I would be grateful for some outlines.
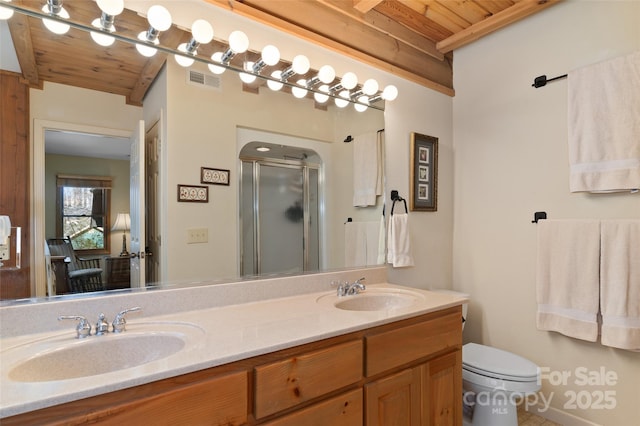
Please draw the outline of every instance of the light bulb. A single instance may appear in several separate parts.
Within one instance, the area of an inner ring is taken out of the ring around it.
[[[70,30],[70,25],[60,22],[49,19],[43,18],[42,22],[48,30],[56,34],[61,35],[65,34]],[[64,7],[60,6],[60,10],[56,16],[60,18],[67,19],[71,18],[69,14]],[[43,6],[42,11],[47,14],[52,14],[48,4]]]
[[[165,31],[169,29],[172,23],[172,19],[171,15],[168,10],[164,7],[160,5],[154,5],[149,8],[147,15],[147,18],[150,25],[155,29],[159,31]]]
[[[109,47],[115,42],[115,38],[100,32],[92,31],[90,33],[91,38],[98,44],[105,47]],[[97,28],[102,29],[102,24],[101,26],[100,18],[96,18],[92,23],[92,26]]]
[[[282,89],[283,85],[284,84],[278,81],[268,80],[267,81],[267,85],[270,89],[274,91],[278,91]],[[278,70],[271,72],[271,77],[275,79],[280,80],[280,79],[282,75],[282,71]]]
[[[204,44],[210,43],[214,35],[214,31],[211,25],[207,21],[202,19],[197,19],[192,25],[191,30],[193,38],[199,43]]]
[[[219,66],[214,65],[212,64],[208,64],[208,67],[211,72],[218,75],[224,73],[226,69],[226,68]],[[215,52],[211,57],[211,59],[215,62],[221,63],[221,59],[223,54],[223,52]]]
[[[358,80],[356,74],[352,72],[347,72],[342,76],[341,80],[341,84],[344,89],[350,90],[356,87]]]
[[[149,43],[147,39],[147,31],[144,31],[138,34],[138,39],[144,43],[136,43],[135,47],[138,52],[142,55],[146,57],[151,57],[155,55],[158,50],[148,45]],[[157,38],[150,43],[154,44],[160,44]]]
[[[359,112],[363,112],[367,110],[369,104],[368,97],[366,96],[362,96],[357,99],[358,103],[355,103],[354,106],[355,110]]]
[[[113,16],[119,15],[123,11],[124,7],[124,0],[97,0],[97,4],[101,11],[108,15]]]
[[[177,54],[175,54],[174,57],[176,61],[180,66],[184,67],[188,67],[194,64],[194,59],[190,57]],[[181,52],[185,53],[185,55],[189,55],[189,53],[187,53],[187,43],[182,43],[178,46],[177,50]]]
[[[0,20],[6,20],[10,19],[13,15],[14,14],[14,10],[7,7],[3,7],[2,4],[3,1],[6,2],[11,2],[11,0],[2,0],[1,2],[0,0]]]
[[[292,68],[295,73],[302,75],[308,72],[310,67],[310,63],[307,57],[303,55],[298,55],[293,58],[292,64]]]
[[[249,84],[253,83],[256,79],[255,75],[243,72],[239,72],[239,77],[244,83]],[[253,67],[254,63],[250,61],[247,61],[244,66],[245,70],[249,70]]]
[[[244,53],[248,49],[249,43],[248,37],[241,31],[233,31],[229,37],[229,47],[235,54]]]
[[[342,108],[346,107],[349,103],[349,91],[347,90],[343,90],[338,94],[339,98],[334,98],[334,102],[337,107]]]
[[[263,49],[261,55],[262,59],[266,65],[271,66],[275,65],[279,62],[280,58],[280,53],[277,47],[270,45],[266,45]]]
[[[396,99],[398,95],[398,89],[393,85],[389,85],[384,88],[382,95],[382,98],[387,101],[392,101]]]
[[[294,97],[299,98],[303,98],[305,97],[307,93],[307,89],[303,88],[304,87],[305,87],[307,83],[305,79],[301,79],[296,82],[297,86],[293,86],[291,90]],[[302,87],[297,87],[299,86],[304,86]]]
[[[332,82],[335,78],[335,70],[329,65],[323,65],[318,72],[318,77],[322,83],[328,84]]]
[[[326,103],[329,98],[329,97],[326,93],[328,93],[329,89],[329,85],[322,85],[317,89],[321,92],[325,93],[314,92],[314,99],[315,99],[317,103]]]
[[[369,79],[364,82],[362,89],[362,91],[365,95],[372,96],[377,92],[379,87],[377,81],[373,79]]]

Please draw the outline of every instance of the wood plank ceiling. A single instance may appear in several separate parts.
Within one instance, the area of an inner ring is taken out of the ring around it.
[[[453,96],[453,51],[486,35],[556,3],[561,0],[201,0],[307,40],[438,91]],[[39,19],[17,13],[8,22],[24,78],[34,87],[41,87],[44,80],[123,95],[130,104],[141,105],[146,92],[166,59],[166,54],[160,53],[151,58],[142,57],[130,44],[119,42],[108,48],[99,47],[81,30],[73,29],[63,36],[55,35],[46,30]],[[64,5],[73,21],[87,25],[101,14],[95,2],[84,0],[65,0]],[[126,9],[116,19],[117,33],[133,38],[148,27],[146,19],[135,12]],[[162,45],[173,48],[191,36],[175,26],[161,35]],[[224,40],[215,41],[198,49],[199,56],[209,57],[215,50],[225,50]],[[14,0],[13,4],[36,10],[42,7],[44,0]],[[289,64],[284,61],[274,67],[284,68]]]

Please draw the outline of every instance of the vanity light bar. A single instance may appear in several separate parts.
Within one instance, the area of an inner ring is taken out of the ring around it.
[[[298,79],[295,84],[287,80],[295,74],[304,75],[309,68],[308,59],[297,56],[291,66],[278,73],[259,74],[263,67],[276,65],[280,62],[279,52],[275,46],[270,46],[260,59],[247,68],[245,64],[242,69],[230,64],[230,60],[238,53],[248,50],[248,40],[242,31],[234,31],[233,36],[242,35],[242,43],[237,43],[230,37],[229,49],[219,55],[213,55],[218,61],[198,56],[196,50],[199,45],[209,43],[213,38],[213,29],[210,24],[198,26],[206,27],[205,36],[193,34],[191,41],[174,49],[159,44],[157,35],[171,27],[171,16],[163,6],[151,6],[149,13],[155,8],[161,9],[163,21],[156,23],[156,19],[149,16],[150,28],[139,35],[144,37],[135,38],[116,33],[113,27],[113,16],[104,11],[99,26],[87,25],[72,21],[65,17],[28,8],[2,0],[2,6],[27,16],[44,20],[48,20],[99,36],[106,36],[127,43],[135,45],[138,50],[148,51],[144,56],[151,56],[157,51],[172,55],[190,66],[196,61],[207,65],[209,69],[224,70],[228,69],[238,73],[265,80],[271,88],[289,86],[296,97],[306,97],[310,91],[318,101],[333,98],[337,106],[342,107],[352,103],[359,112],[370,108],[384,111],[384,108],[371,104],[382,99],[391,101],[397,97],[397,89],[393,86],[386,86],[394,96],[385,97],[384,92],[378,94],[378,83],[372,79],[367,80],[362,86],[357,87],[357,79],[353,73],[345,73],[338,83],[333,83],[336,78],[334,68],[326,64],[318,70],[316,75],[308,79]],[[62,0],[47,0],[61,6]],[[49,9],[47,4],[43,9]],[[111,23],[110,27],[103,25]],[[324,83],[316,88],[320,83]]]

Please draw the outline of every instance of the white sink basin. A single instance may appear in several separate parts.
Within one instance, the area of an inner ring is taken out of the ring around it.
[[[127,369],[167,358],[195,345],[203,336],[204,331],[196,325],[187,323],[146,323],[127,326],[127,331],[117,334],[111,333],[101,336],[91,336],[84,339],[74,339],[72,329],[63,336],[59,334],[52,338],[40,340],[2,351],[3,362],[8,362],[8,379],[17,382],[44,382],[75,379],[104,374]]]
[[[380,311],[397,310],[411,307],[417,303],[424,300],[425,296],[418,292],[409,290],[393,288],[374,288],[368,287],[366,290],[356,295],[339,297],[335,294],[326,295],[322,296],[317,299],[318,303],[333,305],[337,309],[353,311]]]

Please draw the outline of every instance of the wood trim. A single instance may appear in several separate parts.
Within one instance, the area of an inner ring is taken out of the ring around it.
[[[30,250],[31,244],[30,196],[31,190],[29,139],[29,90],[25,82],[19,74],[5,71],[0,71],[0,134],[0,156],[2,163],[0,170],[0,212],[5,215],[9,215],[13,226],[21,227],[21,261],[22,267],[18,269],[12,269],[4,268],[0,270],[0,299],[17,299],[31,297],[32,293],[30,274],[31,270]]]
[[[439,51],[446,53],[475,41],[484,36],[500,29],[529,15],[536,13],[563,0],[521,0],[510,7],[501,11],[490,17],[470,26],[463,30],[437,43],[436,46]]]
[[[29,83],[30,87],[42,88],[43,83],[39,78],[32,40],[30,30],[29,22],[27,16],[20,13],[14,13],[14,15],[8,22],[9,29],[14,45],[17,57],[23,76]],[[21,1],[16,3],[21,6]]]
[[[307,10],[304,16],[320,28],[306,28],[304,23],[296,24],[278,16],[281,13],[290,12],[291,2],[264,2],[259,5],[278,9],[266,12],[244,2],[229,2],[225,0],[202,0],[208,3],[297,37],[382,70],[450,96],[454,96],[453,81],[452,56],[445,56],[445,60],[441,61],[423,54],[413,47],[406,44],[395,41],[391,46],[387,46],[390,38],[379,32],[374,42],[366,43],[367,49],[349,46],[322,34],[321,28],[323,24],[322,19]],[[362,43],[363,30],[372,36],[370,28],[363,29],[363,24],[349,26],[349,34],[343,38],[352,40],[354,32],[360,35],[356,38]],[[333,29],[325,28],[325,32]],[[339,35],[335,38],[340,39]]]

